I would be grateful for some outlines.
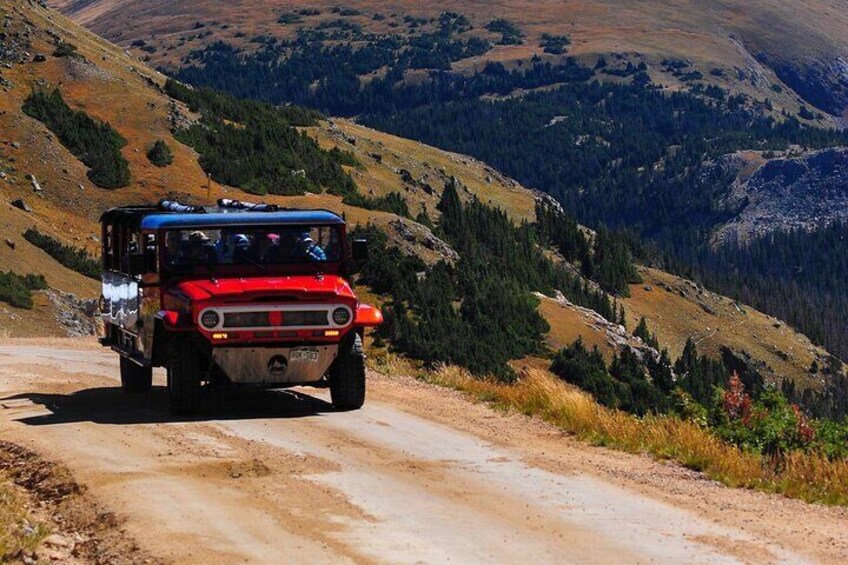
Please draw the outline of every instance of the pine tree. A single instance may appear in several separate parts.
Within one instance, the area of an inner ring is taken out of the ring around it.
[[[173,163],[173,154],[170,148],[165,141],[160,139],[156,141],[149,151],[147,152],[147,156],[151,163],[158,167],[164,167]]]

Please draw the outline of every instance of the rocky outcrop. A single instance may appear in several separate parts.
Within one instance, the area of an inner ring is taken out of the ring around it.
[[[721,204],[722,209],[736,213],[734,218],[717,229],[714,235],[714,243],[742,241],[776,231],[787,231],[797,229],[812,229],[841,220],[848,220],[848,148],[832,148],[806,154],[796,158],[780,158],[767,161],[754,170],[752,174],[740,174],[732,184],[728,195]]]
[[[660,359],[660,352],[644,343],[640,338],[629,333],[622,325],[610,322],[591,309],[576,305],[569,301],[559,290],[553,299],[561,306],[579,313],[584,319],[587,325],[603,335],[608,345],[617,352],[627,348],[631,350],[640,360],[648,358],[656,360]],[[542,300],[550,297],[536,291],[533,295]]]
[[[51,289],[45,291],[52,305],[58,323],[66,332],[69,337],[83,337],[97,334],[97,299],[80,299],[76,295]]]
[[[454,250],[445,242],[434,235],[431,230],[424,226],[415,222],[403,220],[399,218],[390,222],[389,227],[395,236],[394,240],[407,254],[416,254],[416,247],[421,246],[434,252],[440,259],[451,263],[457,261],[459,257],[458,253]]]

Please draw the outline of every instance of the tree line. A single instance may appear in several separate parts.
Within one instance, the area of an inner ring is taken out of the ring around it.
[[[681,249],[664,253],[656,249],[646,255],[661,265],[701,282],[706,286],[786,321],[813,340],[843,359],[848,359],[848,254],[845,249],[848,238],[848,223],[837,222],[832,225],[811,231],[801,229],[788,232],[777,232],[746,242],[732,241],[716,248],[702,246],[692,250]]]
[[[595,290],[564,266],[554,263],[545,254],[539,226],[525,222],[515,226],[503,211],[485,205],[475,198],[463,204],[454,182],[448,182],[438,205],[441,217],[434,230],[458,252],[460,259],[454,264],[442,261],[428,269],[418,257],[406,255],[388,244],[388,237],[373,225],[353,233],[368,236],[372,249],[371,260],[360,268],[359,281],[392,298],[385,310],[385,323],[378,332],[381,337],[390,340],[393,347],[427,363],[445,362],[463,366],[480,375],[492,374],[508,381],[515,376],[506,361],[544,352],[543,336],[550,328],[537,311],[538,301],[530,293],[537,291],[551,295],[558,290],[574,303],[596,310],[610,320],[618,321],[619,313],[605,293]]]

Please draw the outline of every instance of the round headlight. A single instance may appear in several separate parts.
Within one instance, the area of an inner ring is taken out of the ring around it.
[[[219,325],[220,320],[220,316],[216,311],[212,310],[207,310],[202,314],[201,319],[201,323],[204,327],[208,329],[212,329]]]
[[[334,310],[332,315],[334,323],[341,326],[348,324],[350,320],[351,316],[349,310],[341,307]]]

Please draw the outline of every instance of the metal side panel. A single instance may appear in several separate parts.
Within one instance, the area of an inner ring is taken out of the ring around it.
[[[270,385],[275,384],[312,383],[320,380],[337,356],[338,344],[310,346],[287,348],[234,348],[218,347],[213,349],[212,354],[214,360],[233,383]]]

